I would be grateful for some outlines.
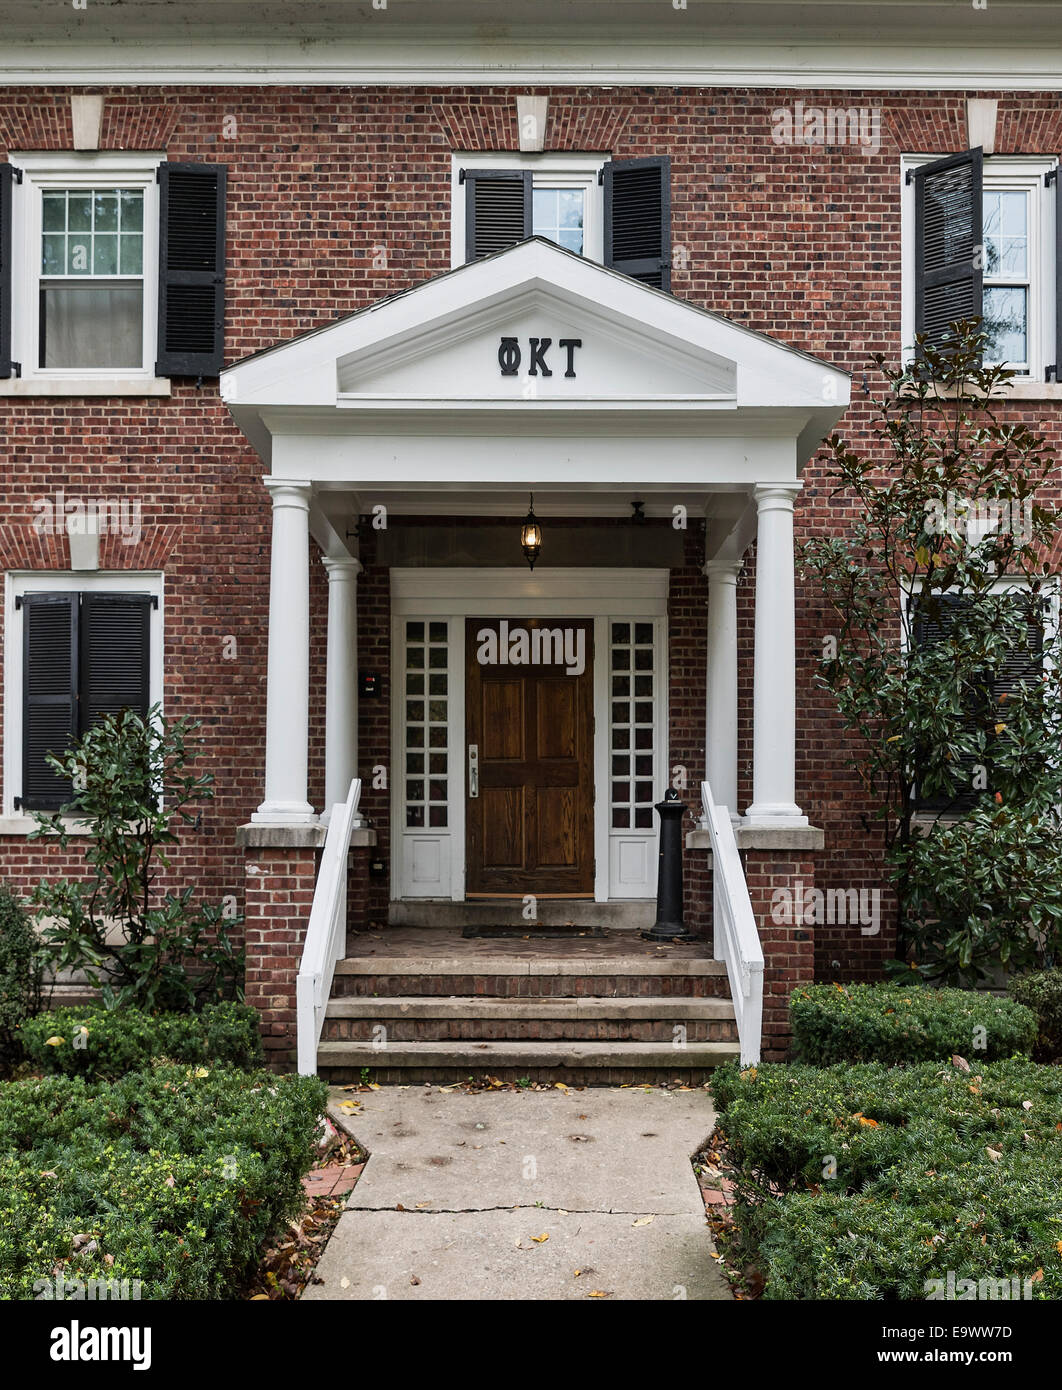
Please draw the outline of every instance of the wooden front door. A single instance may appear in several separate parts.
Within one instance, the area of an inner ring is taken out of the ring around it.
[[[559,619],[468,619],[466,634],[467,672],[466,692],[468,761],[467,895],[591,895],[594,887],[593,820],[593,622]]]

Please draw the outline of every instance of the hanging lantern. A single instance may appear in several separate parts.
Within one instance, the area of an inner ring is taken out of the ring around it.
[[[529,510],[522,527],[520,541],[523,553],[532,571],[539,555],[541,547],[541,528],[533,509],[533,494],[531,494]]]

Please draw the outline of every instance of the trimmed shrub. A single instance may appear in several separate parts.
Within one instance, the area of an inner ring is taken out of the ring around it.
[[[795,1059],[820,1066],[867,1061],[902,1063],[948,1058],[954,1054],[983,1061],[1030,1054],[1036,1040],[1036,1015],[1013,999],[1001,998],[982,992],[957,989],[931,989],[921,985],[873,984],[818,984],[795,990],[789,1002]]]
[[[225,1003],[208,1006],[199,1014],[167,1013],[154,1015],[132,1008],[109,1010],[99,1007],[84,1009],[68,1007],[39,1015],[21,1028],[22,1045],[28,1057],[48,1073],[95,1078],[114,1078],[147,1066],[157,1057],[188,1063],[208,1062],[247,1068],[261,1064],[262,1056],[258,1014],[251,1006]]]
[[[734,1228],[738,1257],[757,1261],[765,1278],[764,1297],[783,1299],[922,1299],[946,1295],[950,1275],[954,1297],[962,1297],[961,1279],[975,1280],[977,1297],[1062,1298],[1062,1210],[1056,1197],[1062,1183],[1062,1072],[1019,1058],[966,1070],[949,1062],[890,1068],[877,1064],[826,1068],[767,1065],[741,1070],[732,1065],[715,1073],[713,1086],[735,1187]]]
[[[0,1056],[13,1056],[18,1050],[17,1031],[25,1021],[37,1014],[41,1006],[43,962],[41,946],[32,922],[19,897],[5,884],[0,884]]]
[[[1052,969],[1017,977],[1010,982],[1009,991],[1013,998],[1036,1014],[1038,1021],[1038,1032],[1034,1055],[1040,1061],[1054,1061],[1062,1059],[1062,969]]]
[[[301,1178],[311,1165],[328,1090],[320,1079],[168,1064],[109,1083],[91,1083],[79,1077],[49,1077],[0,1086],[0,1298],[32,1298],[53,1287],[56,1275],[67,1280],[139,1280],[145,1299],[215,1299],[235,1296],[253,1268],[260,1245],[300,1210],[304,1199]]]

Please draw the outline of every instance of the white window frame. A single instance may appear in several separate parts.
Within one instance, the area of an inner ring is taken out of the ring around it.
[[[611,154],[525,153],[481,153],[452,154],[452,195],[451,266],[456,267],[465,263],[466,201],[466,185],[460,178],[462,169],[532,170],[533,186],[547,188],[580,188],[585,190],[583,257],[600,264],[603,260],[604,201],[599,177],[604,164],[611,159]]]
[[[23,627],[25,607],[16,607],[16,600],[29,593],[91,592],[102,593],[145,593],[157,600],[149,615],[149,705],[163,704],[163,655],[164,577],[161,572],[132,572],[96,573],[11,571],[5,576],[4,623],[4,780],[0,834],[28,834],[37,824],[30,814],[15,810],[14,801],[22,793],[23,653]]]
[[[1044,175],[1060,166],[1056,157],[1028,156],[999,158],[986,155],[983,168],[983,188],[1029,192],[1029,261],[1030,283],[1028,333],[1029,359],[1027,371],[1015,376],[1011,385],[1053,386],[1044,382],[1045,370],[1055,359],[1055,188],[1044,185]],[[915,331],[915,188],[907,179],[907,173],[943,157],[936,155],[902,155],[900,168],[901,194],[902,288],[901,305],[902,348],[904,363],[912,362]]]
[[[157,354],[159,203],[157,171],[166,154],[110,152],[85,154],[51,151],[31,153],[12,152],[8,158],[22,173],[22,184],[14,184],[12,200],[12,258],[15,271],[12,282],[12,358],[22,367],[15,394],[32,394],[36,386],[44,394],[58,393],[56,388],[84,388],[90,394],[118,385],[158,386],[154,365]],[[144,194],[143,221],[143,339],[141,367],[123,368],[43,368],[39,366],[40,304],[41,258],[43,192],[55,190],[86,190],[102,186],[140,191]]]

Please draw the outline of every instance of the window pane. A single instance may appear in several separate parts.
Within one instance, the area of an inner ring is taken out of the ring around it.
[[[141,235],[129,235],[124,233],[119,237],[120,247],[120,263],[119,270],[122,275],[138,275],[143,273],[143,239]]]
[[[990,363],[1006,363],[1021,365],[1027,363],[1027,290],[1023,287],[996,287],[986,286],[984,290],[984,329],[989,339],[984,359]]]
[[[116,235],[110,234],[94,235],[93,242],[93,258],[92,271],[94,275],[116,275],[118,270],[118,239]]]
[[[121,230],[126,232],[143,231],[143,193],[138,191],[122,190],[119,195],[120,204]]]
[[[96,191],[94,195],[94,231],[99,232],[118,232],[118,199],[116,191]]]
[[[1027,195],[1024,191],[984,190],[983,236],[985,251],[985,275],[988,279],[1003,276],[1025,277],[1027,273],[1028,232],[1027,227]]]
[[[91,232],[92,224],[92,195],[88,193],[68,193],[68,229],[72,232]]]
[[[533,232],[580,254],[583,250],[584,204],[585,195],[583,189],[535,188],[533,192]]]
[[[43,242],[42,273],[54,275],[64,274],[66,269],[66,237],[61,234],[44,234]]]
[[[53,231],[65,231],[66,225],[66,194],[61,192],[57,193],[43,193],[43,228],[44,232]]]
[[[140,368],[143,364],[143,290],[141,285],[62,284],[43,286],[40,333],[40,366],[47,368]]]

